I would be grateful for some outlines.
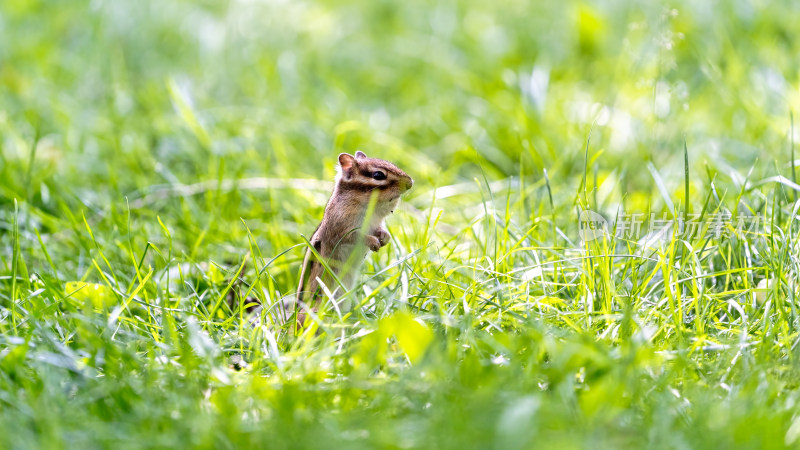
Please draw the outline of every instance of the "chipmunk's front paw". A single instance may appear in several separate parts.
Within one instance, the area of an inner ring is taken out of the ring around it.
[[[381,228],[375,230],[373,234],[378,240],[380,243],[381,247],[382,247],[388,244],[391,237],[391,235],[385,229]]]
[[[381,247],[382,246],[380,240],[375,236],[371,235],[367,235],[366,237],[365,235],[366,244],[370,250],[374,252],[378,251]]]

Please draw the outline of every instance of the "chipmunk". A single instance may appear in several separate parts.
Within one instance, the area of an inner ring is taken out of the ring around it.
[[[313,234],[309,242],[340,281],[345,289],[350,289],[359,273],[361,264],[368,250],[377,251],[389,243],[390,235],[384,226],[384,219],[394,211],[402,194],[412,188],[413,180],[404,171],[387,161],[370,157],[358,150],[354,156],[344,152],[338,156],[339,165],[334,190],[326,206],[322,221]],[[311,250],[307,249],[304,258],[296,298],[298,307],[297,324],[303,326],[305,319],[304,305],[315,311],[323,295],[319,280],[323,282],[335,298],[341,292],[341,288],[331,274],[327,272]],[[376,199],[373,213],[368,219],[366,215],[373,194]],[[361,229],[367,219],[368,229]]]

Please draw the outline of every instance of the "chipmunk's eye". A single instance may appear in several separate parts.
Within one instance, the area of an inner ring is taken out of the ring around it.
[[[385,173],[380,171],[376,171],[372,174],[372,178],[376,180],[384,180],[387,178]]]

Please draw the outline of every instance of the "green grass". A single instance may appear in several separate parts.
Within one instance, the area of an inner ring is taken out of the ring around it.
[[[793,112],[800,110],[797,23],[800,6],[791,2],[674,2],[646,6],[623,2],[423,2],[419,1],[253,2],[71,1],[4,0],[0,16],[0,448],[238,447],[471,448],[587,447],[754,448],[800,446],[798,251]],[[393,161],[415,178],[415,186],[388,223],[393,243],[368,259],[361,285],[348,295],[362,306],[349,314],[326,308],[307,332],[297,337],[279,325],[256,327],[242,311],[247,296],[268,305],[294,292],[305,242],[323,214],[338,152],[358,150]],[[579,208],[589,208],[611,219],[619,212],[668,215],[733,213],[766,217],[757,232],[715,234],[707,227],[648,246],[624,238],[579,242]],[[234,354],[247,361],[240,371],[229,365]]]

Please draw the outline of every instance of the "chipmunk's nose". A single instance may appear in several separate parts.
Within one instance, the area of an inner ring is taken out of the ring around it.
[[[404,179],[405,183],[404,182],[404,187],[406,191],[410,189],[413,185],[413,179],[412,179],[409,177],[408,177]]]

